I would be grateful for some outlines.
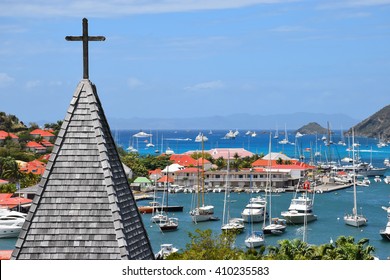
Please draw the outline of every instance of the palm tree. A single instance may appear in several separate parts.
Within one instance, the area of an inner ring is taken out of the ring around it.
[[[12,183],[18,183],[23,176],[24,175],[19,169],[19,167],[16,161],[11,157],[7,157],[3,160],[2,169],[2,177],[8,179]]]
[[[220,158],[216,159],[215,163],[220,171],[222,169],[226,166],[226,163],[223,157],[218,157]]]

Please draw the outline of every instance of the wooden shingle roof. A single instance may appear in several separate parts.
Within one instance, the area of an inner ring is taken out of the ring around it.
[[[154,255],[144,226],[117,152],[112,136],[94,85],[88,79],[84,79],[79,84],[75,92],[41,181],[29,212],[12,254],[12,259],[63,259],[67,260],[78,259],[100,259],[104,260],[117,259],[153,259]]]

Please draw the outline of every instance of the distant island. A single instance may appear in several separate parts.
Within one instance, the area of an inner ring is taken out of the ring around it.
[[[310,122],[309,124],[303,126],[296,131],[302,134],[325,134],[327,133],[327,129],[318,124],[319,123],[314,122]]]

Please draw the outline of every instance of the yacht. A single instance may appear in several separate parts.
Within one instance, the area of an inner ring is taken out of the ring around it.
[[[11,211],[7,209],[1,209],[0,214],[0,238],[11,238],[16,237],[18,236],[25,221],[25,219],[27,215],[23,213],[15,211]]]
[[[246,206],[244,210],[242,211],[241,216],[244,221],[244,222],[248,223],[255,222],[253,223],[265,221],[264,220],[266,215],[265,216],[266,206],[266,201],[264,198],[260,197],[255,197],[257,198],[251,198],[249,202]]]
[[[171,254],[177,252],[178,250],[177,248],[173,247],[173,244],[161,244],[160,247],[160,251],[156,254],[155,255],[155,259],[158,260],[164,259]]]
[[[208,137],[204,135],[202,134],[204,133],[200,133],[196,136],[195,141],[196,142],[203,142],[201,141],[205,142],[208,141]]]
[[[385,229],[380,230],[380,235],[381,235],[383,239],[390,241],[390,207],[386,207],[382,206],[382,209],[386,211],[387,213],[387,217],[388,219],[387,224]]]
[[[317,216],[313,212],[314,199],[308,197],[307,192],[303,192],[300,196],[297,197],[297,191],[294,197],[291,201],[288,211],[281,212],[281,216],[286,220],[286,223],[291,224],[303,224],[306,222],[311,222],[317,220]]]
[[[237,135],[231,130],[229,130],[228,134],[227,132],[224,138],[227,139],[235,139]]]
[[[170,155],[174,154],[174,151],[170,148],[168,147],[165,152],[166,155]]]

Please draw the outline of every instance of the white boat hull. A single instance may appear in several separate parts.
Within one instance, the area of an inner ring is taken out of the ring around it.
[[[251,215],[242,213],[242,215],[241,216],[244,221],[244,222],[249,223],[253,222],[254,223],[263,222],[264,220],[264,214],[255,214]]]
[[[11,238],[18,237],[22,227],[22,223],[21,225],[2,225],[0,228],[0,238]]]
[[[209,221],[214,219],[214,216],[211,214],[204,214],[206,215],[198,214],[194,214],[196,215],[191,215],[192,221],[195,223]]]
[[[355,215],[357,216],[351,215],[347,215],[345,216],[344,217],[344,221],[346,225],[357,227],[365,226],[367,222],[367,220],[364,216],[360,215]]]
[[[387,231],[385,230],[380,230],[380,234],[383,239],[390,241],[390,231],[385,232]]]
[[[256,248],[264,245],[265,244],[265,240],[263,234],[253,233],[245,239],[245,243],[246,247],[251,248]]]
[[[317,216],[312,213],[295,213],[295,211],[288,211],[286,212],[282,212],[281,215],[286,221],[287,224],[304,224],[305,222],[308,223],[317,220]]]
[[[265,226],[263,229],[264,234],[279,234],[283,233],[286,229],[286,226],[284,225],[274,224],[270,224],[272,225]]]
[[[222,231],[229,231],[237,233],[241,233],[244,231],[245,227],[242,219],[236,218],[229,221],[229,222],[221,227]]]

